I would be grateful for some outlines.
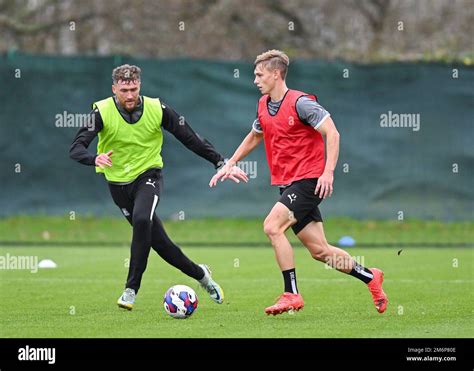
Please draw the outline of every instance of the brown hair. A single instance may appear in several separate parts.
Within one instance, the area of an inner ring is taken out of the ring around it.
[[[282,79],[284,80],[287,74],[289,63],[289,57],[283,52],[278,50],[272,49],[274,50],[269,50],[257,56],[256,61],[255,59],[254,65],[256,66],[262,62],[264,67],[272,71],[278,69],[280,72]]]
[[[116,84],[120,81],[140,81],[141,79],[141,69],[138,67],[134,65],[125,64],[115,68],[112,73],[112,79],[114,84]]]

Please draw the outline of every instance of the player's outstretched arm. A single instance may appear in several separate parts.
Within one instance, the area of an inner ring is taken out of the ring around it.
[[[227,162],[211,179],[209,185],[211,187],[215,187],[219,179],[222,181],[229,179],[236,181],[238,184],[238,180],[234,179],[240,175],[241,175],[242,170],[236,165],[238,161],[242,160],[244,158],[260,143],[263,138],[263,134],[259,133],[252,129],[251,131],[245,138],[237,149],[232,157]],[[248,178],[244,181],[248,182]]]
[[[171,133],[183,144],[189,149],[201,157],[213,163],[216,169],[224,163],[224,158],[214,147],[208,140],[199,136],[184,119],[183,116],[178,115],[174,110],[162,102],[163,112],[162,123],[163,128]],[[235,170],[231,179],[237,183],[241,180],[247,182],[248,180],[247,174],[240,169],[235,169]]]

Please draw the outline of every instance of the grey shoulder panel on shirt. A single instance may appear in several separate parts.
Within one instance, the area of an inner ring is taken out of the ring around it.
[[[302,121],[316,129],[320,126],[325,119],[330,116],[330,113],[316,101],[306,96],[302,96],[297,100],[296,105],[296,109],[299,116]]]
[[[263,131],[261,127],[261,125],[258,118],[256,118],[253,123],[252,125],[252,129],[258,133],[263,133]]]

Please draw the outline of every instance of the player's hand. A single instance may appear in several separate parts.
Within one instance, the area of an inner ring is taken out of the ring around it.
[[[232,163],[228,163],[222,167],[211,179],[209,183],[209,187],[215,187],[219,179],[223,182],[227,179],[230,179],[239,184],[241,180],[248,183],[248,177],[246,173],[241,169],[237,166]]]
[[[96,166],[98,166],[103,169],[104,168],[107,166],[110,167],[112,166],[112,162],[111,157],[113,153],[112,149],[110,152],[100,154],[96,157],[95,162]]]
[[[319,197],[323,199],[324,199],[331,196],[333,191],[333,184],[334,178],[333,171],[331,170],[325,170],[324,172],[318,179],[317,185],[315,189],[315,193],[317,196],[319,191]]]

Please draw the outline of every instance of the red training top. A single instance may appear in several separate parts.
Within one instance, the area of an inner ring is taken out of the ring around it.
[[[322,135],[310,125],[304,124],[300,119],[296,109],[296,102],[301,96],[306,96],[317,101],[317,97],[297,90],[288,90],[283,99],[279,109],[274,116],[270,115],[267,105],[270,95],[264,95],[259,99],[257,115],[263,132],[268,164],[271,174],[271,185],[286,185],[298,180],[312,178],[317,178],[322,175],[325,165],[325,147]]]

